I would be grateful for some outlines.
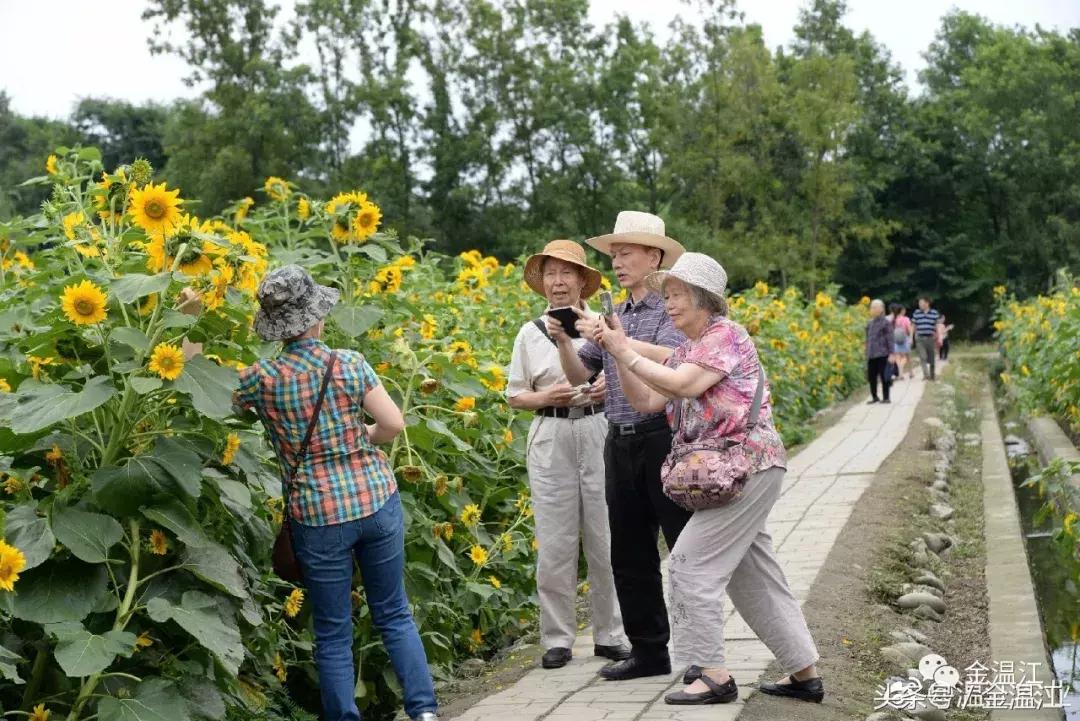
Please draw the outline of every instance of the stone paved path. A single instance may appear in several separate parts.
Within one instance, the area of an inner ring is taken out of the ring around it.
[[[771,514],[767,526],[792,589],[802,603],[855,505],[880,465],[904,439],[925,386],[921,380],[896,382],[891,405],[858,405],[790,460],[782,494]],[[624,682],[606,682],[596,674],[605,662],[591,656],[593,643],[588,628],[577,640],[572,663],[560,670],[534,669],[512,686],[490,696],[455,718],[459,721],[685,721],[730,721],[738,716],[753,687],[740,687],[740,699],[733,704],[698,707],[677,707],[664,704],[663,695],[681,688],[681,668],[669,676]],[[738,683],[755,684],[774,657],[728,603],[725,636],[729,669]]]

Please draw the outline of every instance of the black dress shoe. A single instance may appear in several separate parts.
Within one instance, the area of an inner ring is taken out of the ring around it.
[[[555,669],[564,667],[572,658],[572,653],[570,648],[555,647],[546,651],[542,658],[542,667],[545,669]]]
[[[605,679],[611,681],[627,680],[644,677],[671,674],[670,660],[666,657],[645,659],[631,655],[628,659],[608,665],[600,670],[600,675]]]
[[[695,665],[690,665],[685,672],[683,676],[683,681],[684,685],[689,685],[701,677],[702,673],[702,667]]]
[[[691,693],[684,691],[676,692],[665,696],[665,703],[672,705],[702,705],[734,702],[738,696],[738,690],[733,678],[729,678],[723,685],[718,683],[706,675],[702,675],[698,678],[708,687],[708,691],[697,693]]]
[[[759,686],[759,690],[765,694],[819,703],[824,699],[824,689],[822,679],[818,677],[799,682],[793,675],[788,678],[789,684],[782,684],[764,683]]]
[[[628,659],[631,654],[630,648],[624,645],[594,645],[594,655],[598,657],[603,657],[615,661],[622,661]]]

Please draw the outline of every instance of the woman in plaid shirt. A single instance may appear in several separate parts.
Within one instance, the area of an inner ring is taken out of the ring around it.
[[[278,357],[262,360],[243,370],[233,401],[235,411],[256,411],[283,468],[283,483],[287,481],[287,468],[297,467],[285,494],[295,548],[313,610],[316,640],[315,657],[318,670],[324,718],[328,721],[358,721],[361,717],[356,704],[351,591],[354,559],[359,564],[368,606],[404,691],[406,712],[416,721],[436,721],[437,704],[427,658],[404,591],[404,523],[401,503],[390,463],[377,444],[390,442],[405,427],[402,414],[362,355],[354,350],[332,350],[320,340],[324,318],[339,298],[338,290],[316,284],[305,269],[293,264],[269,273],[260,284],[255,329],[264,340],[285,342]],[[332,352],[337,357],[306,456],[297,458]],[[365,411],[375,422],[366,425]],[[197,306],[193,292],[186,295]]]

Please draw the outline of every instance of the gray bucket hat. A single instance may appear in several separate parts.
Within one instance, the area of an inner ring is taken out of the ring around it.
[[[255,316],[254,327],[260,337],[268,341],[284,340],[301,335],[327,315],[340,298],[340,292],[336,289],[317,284],[308,271],[294,263],[275,270],[267,274],[258,287],[257,298],[260,306]]]
[[[693,285],[722,299],[725,293],[728,278],[726,272],[719,262],[705,254],[696,252],[686,252],[675,261],[670,270],[653,272],[646,277],[646,283],[648,287],[657,292],[662,291],[664,282],[671,277],[677,278],[688,284]]]

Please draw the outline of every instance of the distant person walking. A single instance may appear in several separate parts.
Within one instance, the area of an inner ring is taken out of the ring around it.
[[[912,346],[913,326],[911,320],[906,314],[906,308],[898,303],[893,303],[890,309],[893,317],[894,361],[897,366],[896,378],[902,378],[906,368],[909,378],[914,378],[914,372],[911,358]]]
[[[938,351],[938,359],[945,362],[948,358],[949,350],[949,333],[955,326],[951,324],[946,324],[946,317],[941,314],[936,327],[936,343]]]
[[[931,301],[927,296],[919,297],[919,309],[914,312],[911,319],[914,325],[916,346],[920,357],[923,376],[924,380],[934,381],[936,370],[936,344],[937,326],[940,315],[937,310],[931,309]]]
[[[871,392],[870,404],[883,403],[890,403],[890,392],[891,380],[887,371],[890,353],[894,347],[893,332],[893,324],[885,315],[885,303],[880,300],[873,300],[870,305],[870,318],[867,324],[865,334],[865,350],[867,361],[867,371]],[[878,395],[878,382],[880,378],[882,388],[882,399]]]

